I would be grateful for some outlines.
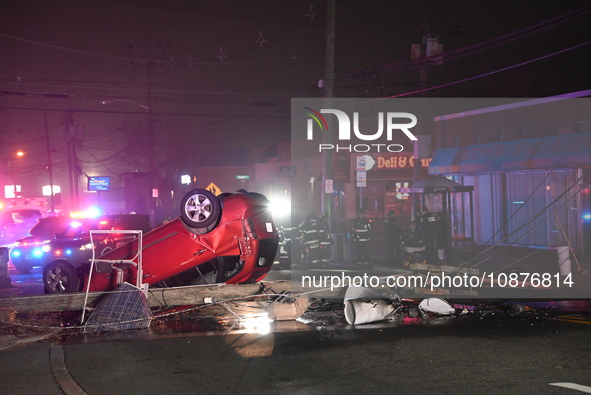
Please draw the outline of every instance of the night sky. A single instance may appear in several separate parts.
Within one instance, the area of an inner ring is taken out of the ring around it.
[[[0,161],[5,173],[10,160],[21,178],[34,183],[46,179],[47,150],[45,136],[47,129],[56,172],[67,171],[66,136],[73,137],[83,173],[116,176],[126,171],[147,170],[147,156],[182,167],[241,162],[250,147],[290,139],[290,99],[296,97],[322,97],[324,91],[317,86],[325,70],[326,1],[293,1],[259,0],[248,1],[130,0],[96,1],[6,0],[0,3]],[[336,1],[335,97],[416,97],[422,94],[417,63],[410,62],[410,47],[428,33],[445,46],[443,66],[422,63],[427,68],[426,97],[540,97],[591,89],[591,1],[486,1]],[[15,162],[11,156],[18,148],[27,151],[27,157]]]

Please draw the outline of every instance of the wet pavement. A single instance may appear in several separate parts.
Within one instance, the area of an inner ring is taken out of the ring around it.
[[[12,316],[2,327],[4,335],[0,337],[0,379],[3,384],[3,393],[73,394],[164,393],[262,393],[329,394],[410,392],[415,393],[517,393],[570,394],[583,391],[591,392],[591,303],[588,299],[551,301],[539,300],[472,301],[463,304],[452,302],[457,314],[450,316],[431,315],[422,318],[403,309],[379,322],[353,326],[346,323],[341,302],[313,298],[310,307],[297,321],[271,321],[260,311],[222,315],[193,308],[156,311],[150,329],[85,335],[77,325],[77,313]],[[31,274],[23,275],[11,271],[12,288],[2,290],[2,296],[36,295],[42,293],[41,274],[37,267]],[[273,270],[265,280],[291,279],[291,270]],[[404,307],[415,308],[419,300],[403,300]],[[346,267],[346,263],[335,263],[324,272]],[[374,265],[389,269],[379,261]]]
[[[570,316],[564,320],[538,311],[515,316],[492,309],[451,317],[432,317],[428,320],[400,316],[384,322],[353,326],[345,324],[337,306],[308,314],[302,322],[276,322],[265,325],[229,325],[213,318],[201,319],[189,314],[178,320],[162,321],[149,330],[93,335],[71,334],[51,337],[44,341],[20,345],[0,351],[0,379],[6,394],[30,393],[32,389],[39,394],[81,393],[98,394],[148,393],[190,393],[335,394],[408,392],[413,393],[441,393],[562,394],[577,393],[556,384],[571,386],[591,386],[591,349],[589,321],[579,315],[567,313],[570,307],[563,305],[555,311]]]

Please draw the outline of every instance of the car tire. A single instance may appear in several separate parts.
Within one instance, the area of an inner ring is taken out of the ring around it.
[[[203,189],[195,189],[186,194],[181,201],[181,217],[185,224],[193,228],[208,229],[208,231],[212,229],[212,226],[216,225],[219,220],[221,212],[221,207],[220,200],[212,193]]]
[[[46,294],[79,292],[81,283],[80,277],[74,267],[69,263],[62,261],[54,261],[46,266],[43,273],[43,279],[45,291]]]

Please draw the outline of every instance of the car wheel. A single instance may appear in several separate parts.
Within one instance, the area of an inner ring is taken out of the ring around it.
[[[219,219],[221,212],[221,205],[219,199],[212,193],[203,189],[196,189],[186,194],[181,201],[181,217],[188,226],[195,228],[207,228],[216,224]]]
[[[13,262],[13,265],[17,271],[21,274],[29,274],[31,271],[33,267],[33,265],[25,263],[17,264]]]
[[[80,290],[80,278],[76,270],[69,263],[61,261],[57,261],[49,264],[44,268],[43,278],[45,289],[45,293],[51,294],[54,293],[65,293],[76,292]]]

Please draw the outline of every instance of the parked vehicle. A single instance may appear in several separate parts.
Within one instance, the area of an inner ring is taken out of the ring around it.
[[[43,212],[36,209],[16,209],[12,210],[5,210],[0,213],[0,245],[9,245],[15,242],[16,240],[27,236],[31,227],[35,224],[38,219],[43,217]]]
[[[49,248],[44,246],[51,242],[69,226],[73,220],[71,217],[62,215],[58,216],[39,218],[34,226],[29,231],[30,236],[19,239],[14,242],[14,246],[10,254],[12,263],[18,272],[22,274],[26,274],[30,272],[34,266],[42,266],[43,250]]]
[[[226,282],[230,284],[255,282],[264,278],[271,269],[278,248],[279,238],[269,208],[269,202],[262,194],[240,191],[235,194],[223,194],[217,197],[207,190],[197,189],[186,194],[182,200],[180,216],[142,236],[142,249],[138,248],[140,240],[136,239],[101,256],[91,272],[89,264],[83,269],[83,287],[75,272],[64,270],[59,280],[60,287],[45,287],[57,292],[68,292],[84,290],[95,291],[110,291],[123,282],[137,283],[140,262],[138,251],[142,252],[141,270],[143,275],[141,282],[153,287],[162,287]]]
[[[90,244],[90,230],[123,230],[138,229],[146,232],[150,230],[148,215],[124,214],[115,215],[104,215],[97,218],[72,218],[68,216],[62,216],[42,218],[31,230],[31,236],[16,241],[11,253],[11,258],[13,266],[21,273],[29,273],[34,266],[44,267],[43,277],[46,293],[55,293],[54,287],[61,287],[58,281],[53,281],[64,271],[75,273],[92,258],[94,248],[96,254],[101,255],[128,241],[132,237],[128,234],[109,234],[99,239],[94,245]]]
[[[24,198],[20,197],[3,201],[0,205],[0,245],[9,245],[13,243],[18,239],[27,237],[32,226],[34,226],[37,220],[47,216],[47,202],[45,198]]]

